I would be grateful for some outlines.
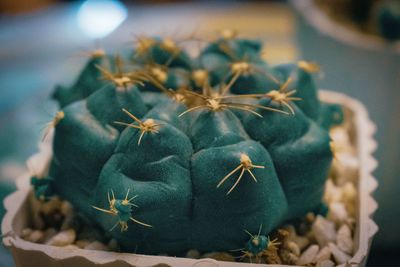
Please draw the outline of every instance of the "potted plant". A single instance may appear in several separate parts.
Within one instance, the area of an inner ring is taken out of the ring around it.
[[[234,32],[226,31],[217,39],[206,45],[195,59],[190,57],[178,43],[168,38],[139,37],[134,52],[127,56],[109,55],[99,50],[93,53],[74,85],[69,88],[58,86],[53,95],[60,105],[60,110],[49,125],[38,153],[28,161],[32,173],[18,180],[19,189],[4,201],[7,212],[2,224],[3,242],[12,249],[18,266],[66,265],[77,266],[119,265],[158,266],[249,266],[253,264],[278,264],[332,266],[336,264],[362,265],[365,261],[371,239],[377,228],[370,219],[375,209],[370,194],[377,186],[371,174],[376,164],[371,155],[376,145],[372,137],[374,129],[363,106],[357,101],[333,92],[318,93],[312,74],[320,70],[316,64],[304,61],[270,67],[260,56],[262,45],[259,41],[239,38]]]

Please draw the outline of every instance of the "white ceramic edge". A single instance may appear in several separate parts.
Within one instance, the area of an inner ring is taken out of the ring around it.
[[[189,267],[222,267],[235,266],[240,267],[269,266],[288,266],[286,265],[270,265],[262,264],[256,265],[244,263],[220,262],[210,259],[193,260],[193,259],[143,255],[78,249],[72,250],[28,242],[13,234],[13,225],[15,218],[28,196],[30,189],[29,178],[32,174],[28,173],[17,179],[17,191],[8,196],[4,201],[6,211],[1,227],[4,245],[12,250],[15,259],[24,252],[31,252],[45,254],[49,261],[53,261],[54,266],[64,266],[62,261],[74,258],[89,266],[108,263],[117,266],[122,263],[134,264],[136,266],[150,266],[162,263],[174,266]],[[372,154],[378,148],[373,136],[376,130],[375,126],[370,120],[366,109],[360,102],[343,94],[329,91],[320,91],[320,99],[325,102],[341,104],[353,111],[357,132],[357,138],[358,154],[360,162],[360,176],[358,188],[360,206],[358,219],[359,231],[358,240],[354,240],[359,246],[357,251],[349,262],[352,266],[364,266],[366,261],[372,239],[378,229],[372,217],[377,208],[377,204],[371,194],[377,187],[377,182],[371,173],[378,165]],[[46,173],[52,152],[48,150],[49,144],[40,146],[39,153],[31,157],[28,161],[28,165],[41,162],[39,170]],[[40,175],[35,169],[35,175]]]
[[[367,34],[356,31],[336,22],[327,16],[319,7],[315,5],[314,0],[290,0],[294,8],[304,17],[307,22],[317,29],[323,34],[350,45],[367,49],[380,50],[389,49],[396,53],[400,53],[400,40],[392,43],[386,41],[381,37]]]

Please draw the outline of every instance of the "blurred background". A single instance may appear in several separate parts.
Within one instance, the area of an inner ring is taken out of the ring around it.
[[[21,1],[0,0],[0,200],[15,189],[14,179],[26,170],[25,161],[29,155],[33,154],[47,124],[58,109],[49,97],[56,84],[71,84],[86,60],[81,53],[101,46],[108,51],[121,51],[132,47],[135,34],[157,34],[175,37],[184,36],[194,31],[199,35],[215,37],[219,29],[236,29],[245,36],[259,38],[265,41],[266,59],[272,64],[302,59],[318,62],[324,72],[317,78],[320,88],[343,92],[360,100],[367,106],[371,117],[378,127],[377,137],[379,146],[375,155],[379,162],[379,166],[375,174],[380,183],[376,195],[379,205],[375,218],[380,228],[373,245],[367,266],[400,266],[395,256],[400,246],[400,231],[398,225],[400,221],[400,180],[397,176],[400,171],[400,49],[392,42],[380,41],[370,46],[365,42],[347,42],[331,36],[313,24],[310,12],[300,12],[295,3],[307,0],[279,1],[139,1],[105,1],[107,5],[99,5],[100,1],[27,0]],[[0,246],[0,267],[14,267],[11,256],[5,248]],[[4,213],[4,208],[0,204],[0,219]],[[366,3],[374,0],[349,1]],[[343,1],[329,0],[333,4]]]

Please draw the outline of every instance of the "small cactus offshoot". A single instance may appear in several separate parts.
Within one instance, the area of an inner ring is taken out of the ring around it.
[[[132,207],[138,207],[137,205],[131,202],[131,201],[137,197],[137,195],[133,196],[134,197],[129,198],[129,188],[124,199],[116,199],[113,190],[111,190],[112,198],[108,192],[107,194],[109,205],[109,209],[106,209],[95,206],[91,206],[95,209],[111,215],[115,216],[119,219],[114,226],[109,230],[111,231],[115,229],[119,225],[122,233],[123,232],[128,230],[128,224],[129,220],[146,227],[153,227],[150,225],[142,222],[138,220],[131,217]]]
[[[267,257],[272,253],[276,252],[277,247],[280,243],[276,239],[272,240],[267,236],[261,234],[262,226],[261,224],[257,235],[252,235],[249,231],[245,230],[245,232],[251,237],[245,244],[244,248],[239,249],[231,250],[233,252],[238,251],[243,254],[238,257],[241,261],[247,259],[252,263],[261,263],[263,258]]]

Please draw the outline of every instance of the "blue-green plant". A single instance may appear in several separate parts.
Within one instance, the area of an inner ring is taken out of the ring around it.
[[[107,231],[118,240],[123,250],[153,254],[162,253],[178,254],[192,248],[204,251],[226,251],[243,247],[249,239],[243,228],[254,234],[262,224],[266,235],[285,222],[319,209],[332,157],[329,134],[326,129],[335,122],[332,110],[337,113],[339,109],[321,108],[327,106],[319,102],[312,73],[318,70],[316,65],[304,61],[278,66],[269,66],[261,57],[261,42],[254,40],[242,39],[232,35],[223,36],[204,47],[197,58],[192,58],[180,47],[170,39],[154,38],[141,39],[135,51],[128,58],[93,55],[72,88],[55,91],[62,109],[54,123],[55,133],[53,143],[54,154],[45,187],[37,192],[52,192],[71,202],[78,212],[89,221]],[[258,254],[254,241],[245,245],[254,255]],[[178,82],[169,82],[178,72],[183,78]],[[33,179],[34,188],[41,188],[42,184]],[[265,248],[269,241],[262,239],[259,243]]]

